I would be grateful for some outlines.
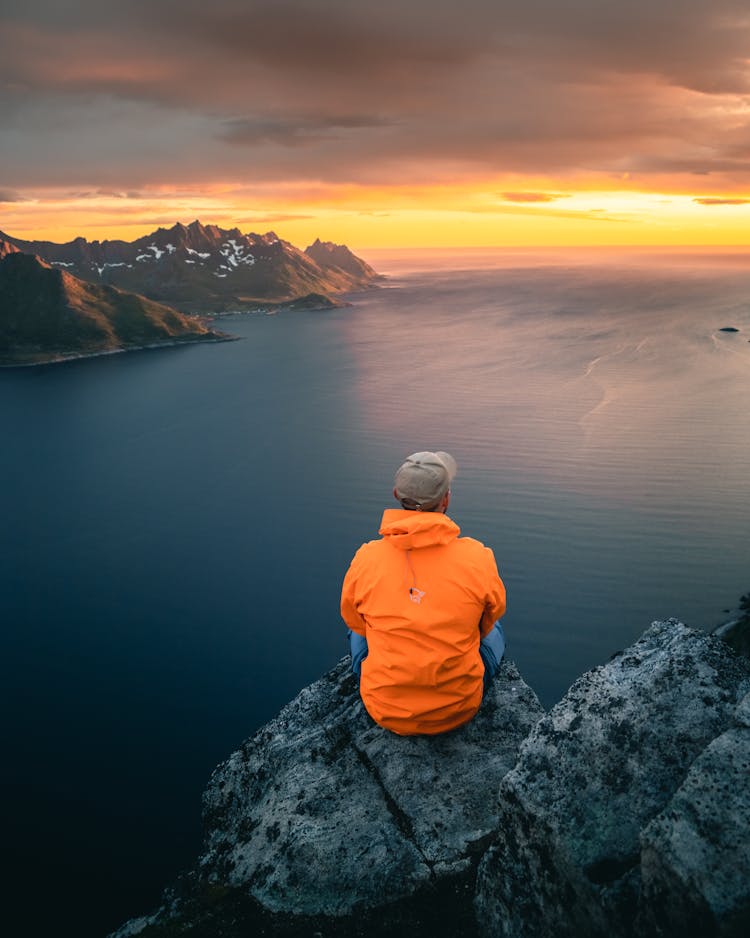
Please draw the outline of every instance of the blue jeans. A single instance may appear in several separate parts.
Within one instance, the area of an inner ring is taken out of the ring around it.
[[[504,632],[501,622],[497,621],[491,631],[480,641],[479,652],[485,669],[484,678],[484,693],[488,689],[504,655],[506,644]],[[352,670],[358,679],[360,678],[362,662],[367,656],[369,650],[366,638],[352,631],[348,631],[352,662]]]

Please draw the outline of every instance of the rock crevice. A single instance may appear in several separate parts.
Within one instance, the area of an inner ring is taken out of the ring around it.
[[[388,790],[376,766],[370,759],[365,750],[360,748],[352,741],[353,750],[366,770],[370,774],[381,791],[387,808],[396,826],[405,838],[412,843],[431,872],[434,880],[434,865],[421,849],[417,839],[415,830],[409,815],[402,810]]]

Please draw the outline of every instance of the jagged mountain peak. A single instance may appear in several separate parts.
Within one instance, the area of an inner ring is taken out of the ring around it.
[[[322,241],[318,238],[314,243],[305,249],[305,253],[323,268],[339,270],[346,274],[370,281],[376,279],[378,275],[367,263],[357,256],[346,246],[327,241]]]
[[[177,223],[169,228],[161,227],[133,241],[111,240],[89,242],[80,237],[67,244],[25,241],[5,236],[4,240],[22,252],[39,255],[49,264],[90,282],[116,286],[162,301],[174,303],[184,310],[201,312],[252,307],[256,303],[266,300],[286,302],[314,293],[333,294],[362,289],[377,279],[377,274],[345,247],[317,240],[305,253],[270,230],[264,234],[242,232],[238,227],[225,228],[196,219],[187,225]]]
[[[19,253],[19,249],[11,242],[7,238],[1,231],[0,234],[0,259],[11,254]]]
[[[202,252],[219,252],[223,245],[235,243],[246,248],[260,241],[265,243],[266,236],[244,234],[236,227],[226,229],[214,224],[203,224],[197,219],[186,226],[178,223],[168,229],[161,227],[133,243],[148,250],[153,245],[170,250],[168,246]],[[272,240],[277,240],[274,235]]]

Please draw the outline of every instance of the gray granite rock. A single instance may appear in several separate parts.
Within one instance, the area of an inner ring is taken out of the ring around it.
[[[254,934],[311,934],[322,927],[326,934],[376,934],[398,926],[434,931],[444,915],[445,933],[469,934],[473,929],[472,893],[476,865],[496,831],[496,794],[500,781],[516,762],[519,746],[544,711],[511,662],[504,662],[475,719],[461,728],[437,737],[399,737],[377,726],[364,711],[347,659],[299,695],[214,772],[204,796],[205,849],[194,870],[166,895],[163,909],[145,919],[133,920],[117,936],[166,934],[169,926],[190,927],[186,934],[238,934],[251,927]]]
[[[692,765],[685,780],[665,809],[641,833],[642,854],[641,859],[642,894],[637,932],[646,935],[688,938],[744,938],[750,934],[750,697],[748,693],[735,713],[735,724],[710,744]]]
[[[654,623],[638,642],[608,663],[582,676],[558,705],[537,724],[521,748],[518,765],[503,779],[499,791],[499,837],[478,868],[476,909],[482,935],[582,938],[586,936],[629,936],[652,927],[639,902],[641,882],[641,830],[666,810],[700,754],[731,727],[739,701],[750,688],[749,662],[736,656],[721,640],[672,621]],[[654,895],[661,887],[655,858],[650,874]],[[662,843],[661,827],[655,826],[648,844]],[[663,849],[663,868],[674,862]]]

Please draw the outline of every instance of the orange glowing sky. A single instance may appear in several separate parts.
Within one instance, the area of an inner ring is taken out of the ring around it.
[[[627,4],[603,0],[419,0],[366,3],[355,0],[128,0],[111,2],[38,0],[0,14],[0,229],[22,239],[133,238],[178,221],[200,220],[247,231],[273,231],[300,246],[320,237],[356,247],[554,245],[748,245],[750,203],[750,17],[745,0],[632,0]]]

